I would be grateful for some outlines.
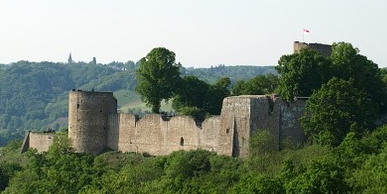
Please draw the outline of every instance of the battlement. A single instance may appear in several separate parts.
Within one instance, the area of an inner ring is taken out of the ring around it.
[[[300,51],[302,49],[312,49],[318,52],[322,55],[326,57],[330,56],[332,52],[332,50],[331,45],[318,43],[310,43],[295,41],[293,45],[294,47],[294,53],[296,53]]]

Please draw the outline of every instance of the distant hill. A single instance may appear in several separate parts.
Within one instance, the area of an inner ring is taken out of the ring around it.
[[[274,66],[248,66],[244,65],[230,66],[220,65],[215,67],[205,68],[195,68],[191,67],[182,69],[182,75],[193,75],[197,77],[210,83],[214,82],[218,79],[222,77],[229,77],[233,84],[237,80],[247,80],[252,78],[258,75],[263,75],[271,73],[277,75],[277,73]]]
[[[141,101],[139,95],[133,92],[137,82],[135,75],[138,65],[131,61],[124,63],[118,62],[114,62],[107,64],[98,64],[81,62],[68,64],[69,63],[38,62],[21,61],[8,65],[0,64],[0,145],[4,145],[7,140],[14,138],[19,138],[24,135],[26,131],[33,130],[43,130],[51,128],[56,130],[67,126],[68,96],[68,91],[76,88],[84,90],[109,91],[113,91],[119,103],[121,110],[134,112],[143,110],[145,107]],[[222,77],[229,77],[232,83],[240,79],[249,79],[261,74],[276,73],[273,66],[229,66],[219,65],[219,66],[208,68],[182,68],[181,72],[182,76],[189,75],[193,75],[210,83]],[[166,110],[170,109],[170,105],[163,105]]]

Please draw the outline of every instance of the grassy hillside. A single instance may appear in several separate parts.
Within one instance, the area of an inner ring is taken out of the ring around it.
[[[133,91],[123,89],[121,90],[116,91],[113,93],[117,101],[119,110],[126,113],[131,112],[137,113],[142,112],[150,112],[150,108],[146,107],[145,103],[141,101],[140,96],[140,95]],[[161,105],[161,110],[164,111],[169,112],[172,110],[171,105],[171,103],[167,103],[163,101]]]

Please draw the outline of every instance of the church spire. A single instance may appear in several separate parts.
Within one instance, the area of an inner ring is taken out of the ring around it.
[[[73,61],[71,53],[69,54],[68,63],[70,64],[75,62]]]

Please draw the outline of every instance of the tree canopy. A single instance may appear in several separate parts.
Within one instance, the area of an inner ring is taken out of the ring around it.
[[[288,101],[293,101],[294,97],[309,97],[313,91],[320,88],[322,84],[327,82],[332,76],[330,61],[325,57],[318,53],[318,52],[311,49],[302,49],[301,51],[290,55],[285,55],[281,57],[276,68],[276,69],[281,76],[279,82],[278,88],[278,92],[282,98]]]
[[[258,75],[255,77],[246,81],[242,80],[238,80],[234,85],[231,90],[231,94],[236,96],[237,95],[259,95],[270,94],[274,93],[274,92],[277,87],[279,78],[275,75],[270,73],[271,74],[262,75]]]
[[[328,83],[323,85],[320,89],[313,93],[311,97],[307,102],[306,108],[304,116],[301,120],[302,126],[308,136],[318,143],[325,144],[338,145],[350,130],[358,130],[357,133],[365,133],[364,129],[373,129],[373,124],[376,119],[377,113],[376,104],[367,98],[367,94],[354,87],[353,78],[348,81],[337,78],[333,78]]]
[[[137,72],[138,85],[135,90],[141,95],[141,98],[151,109],[153,113],[159,113],[162,99],[169,101],[168,100],[173,96],[173,92],[180,80],[180,73],[179,69],[181,65],[175,63],[175,53],[165,48],[160,47],[152,49],[146,56],[140,60],[140,66]]]
[[[365,92],[368,97],[374,102],[377,103],[379,113],[387,113],[387,89],[386,85],[383,81],[382,71],[378,67],[375,63],[370,60],[368,60],[366,56],[359,54],[359,49],[355,48],[349,43],[340,42],[332,44],[332,54],[330,57],[334,74],[332,76],[346,80],[353,79],[354,88],[355,87],[361,91]]]
[[[187,76],[182,78],[182,84],[178,88],[174,97],[172,107],[179,113],[183,115],[190,115],[194,117],[198,120],[203,120],[209,115],[219,115],[221,110],[222,104],[224,98],[230,95],[229,89],[228,88],[230,84],[230,79],[226,77],[218,79],[214,84],[209,84],[201,80],[194,76]]]

